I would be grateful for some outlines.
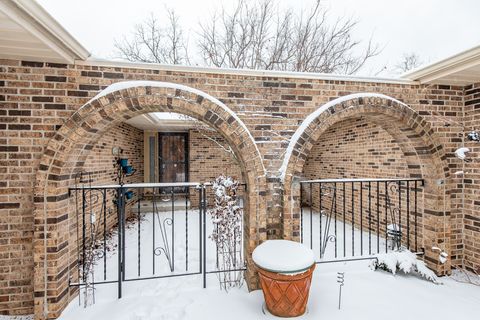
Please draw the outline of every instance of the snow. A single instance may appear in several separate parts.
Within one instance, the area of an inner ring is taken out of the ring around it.
[[[297,129],[291,138],[285,154],[284,160],[280,169],[280,177],[283,182],[285,178],[286,171],[293,149],[301,136],[311,123],[324,112],[333,106],[344,102],[350,100],[358,98],[368,98],[372,97],[377,98],[387,99],[409,108],[407,105],[400,101],[391,97],[382,94],[374,93],[357,93],[340,97],[331,101],[330,101],[314,111],[305,119]]]
[[[348,320],[354,319],[365,320],[385,319],[388,315],[388,320],[423,319],[449,320],[454,319],[470,319],[480,312],[480,287],[456,281],[449,277],[441,278],[443,285],[439,286],[421,279],[414,274],[397,273],[394,277],[391,273],[380,270],[374,271],[369,267],[370,261],[355,261],[357,262],[318,264],[314,272],[307,314],[298,318],[308,320],[325,319]],[[63,320],[84,320],[113,319],[117,320],[198,319],[221,320],[268,319],[279,319],[262,313],[263,295],[260,290],[249,292],[245,285],[241,289],[233,288],[227,292],[219,289],[218,279],[213,275],[207,275],[207,288],[203,290],[201,275],[128,282],[124,284],[122,300],[117,299],[116,284],[96,285],[96,304],[86,309],[78,305],[78,298],[74,299],[59,318]],[[181,273],[185,272],[185,211],[176,211],[175,216],[175,241],[176,245],[175,260],[176,272]],[[152,276],[151,254],[152,230],[152,214],[146,214],[142,226],[142,260],[141,277]],[[189,255],[190,259],[189,272],[198,271],[198,211],[190,210],[188,214],[189,218]],[[127,229],[126,238],[127,277],[137,277],[137,227],[133,225]],[[111,280],[116,278],[116,252],[108,253],[108,262],[107,279]],[[342,290],[342,309],[338,311],[338,293],[337,272],[345,272],[345,284]],[[213,270],[215,263],[213,241],[207,240],[207,270]],[[156,256],[157,274],[171,274],[164,256]],[[103,264],[100,260],[96,269],[96,279],[103,279]],[[327,260],[333,258],[333,243],[330,243],[326,250]],[[305,230],[309,227],[309,214],[304,214]],[[207,234],[211,234],[212,226],[207,215]],[[319,223],[318,214],[314,214],[312,220],[315,226]],[[343,224],[338,224],[339,238],[342,238]],[[352,230],[347,224],[345,234],[350,234]],[[309,235],[306,231],[304,237],[308,246]],[[169,217],[170,213],[161,213],[162,218]],[[318,246],[314,237],[313,247]],[[364,236],[365,247],[369,243]],[[360,242],[356,233],[356,243]],[[391,312],[396,309],[403,312]]]
[[[387,226],[387,230],[390,231],[396,231],[396,232],[400,231],[399,225],[395,224],[390,224],[388,225]]]
[[[480,276],[479,274],[475,274],[469,271],[460,269],[453,269],[452,272],[451,278],[459,282],[472,284],[480,287]]]
[[[398,271],[402,271],[405,275],[413,272],[417,272],[422,277],[435,283],[439,283],[439,281],[435,275],[432,270],[428,269],[423,261],[418,260],[416,255],[408,250],[404,250],[402,251],[394,251],[387,253],[380,254],[376,255],[377,259],[373,261],[371,265],[374,269],[379,268],[385,269],[395,275]]]
[[[176,187],[197,187],[201,185],[196,182],[175,182],[173,183],[129,183],[121,185],[117,184],[103,185],[93,185],[91,186],[88,184],[76,186],[74,189],[110,189],[119,188],[122,186],[125,188],[150,188],[157,187],[155,188]]]
[[[464,160],[466,157],[466,153],[470,152],[470,149],[465,147],[460,147],[462,148],[458,148],[455,152],[456,157],[461,160]]]
[[[256,265],[268,271],[284,273],[295,273],[304,271],[313,265],[315,261],[315,257],[313,251],[301,243],[285,240],[267,240],[260,245],[253,251],[252,258]]]
[[[300,182],[317,183],[333,183],[338,182],[336,183],[357,182],[386,182],[403,181],[401,182],[408,181],[418,181],[422,179],[414,178],[361,178],[337,178],[335,179],[319,179],[307,180],[303,180]]]
[[[255,141],[253,137],[248,129],[244,123],[231,109],[219,100],[204,92],[200,90],[194,88],[179,84],[167,82],[155,81],[123,81],[121,82],[117,82],[110,85],[108,87],[101,91],[86,104],[88,104],[92,101],[98,99],[116,91],[133,88],[140,87],[148,87],[167,88],[176,89],[192,93],[198,95],[211,102],[219,106],[237,121],[244,130],[248,135],[256,149],[258,156],[260,153],[254,141]],[[265,169],[262,161],[260,161],[262,165],[264,172]]]

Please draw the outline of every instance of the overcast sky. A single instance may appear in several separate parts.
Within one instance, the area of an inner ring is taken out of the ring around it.
[[[331,16],[351,16],[360,21],[353,35],[367,42],[372,34],[375,41],[383,47],[382,53],[369,62],[359,73],[365,75],[392,76],[392,71],[379,72],[385,65],[390,69],[401,60],[403,53],[416,52],[424,62],[433,62],[474,46],[480,45],[480,20],[478,16],[480,9],[480,0],[324,0],[324,5],[330,8]],[[211,0],[85,0],[77,1],[52,0],[37,0],[40,4],[95,56],[101,58],[115,58],[114,41],[129,33],[135,24],[141,22],[151,13],[163,13],[166,6],[175,10],[190,33],[194,32],[199,22],[221,5],[228,6],[233,1]],[[281,5],[287,7],[307,6],[313,2],[309,0],[278,0]]]

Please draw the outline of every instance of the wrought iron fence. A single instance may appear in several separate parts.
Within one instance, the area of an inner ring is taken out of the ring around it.
[[[402,248],[406,248],[417,253],[421,253],[419,232],[423,223],[423,179],[328,179],[300,181],[301,205],[300,226],[301,242],[310,246],[316,253],[318,262],[323,263],[339,260],[368,259],[376,254]]]
[[[83,183],[69,189],[75,210],[76,246],[76,270],[70,274],[70,287],[84,288],[101,284],[118,284],[118,298],[122,297],[123,282],[186,276],[201,275],[204,288],[207,283],[207,275],[223,272],[242,272],[246,269],[242,260],[234,270],[219,270],[219,252],[212,242],[207,241],[212,225],[207,213],[209,204],[207,195],[211,184],[191,183],[146,183],[94,186],[89,183]],[[243,244],[236,248],[239,258],[243,257]],[[243,206],[243,200],[238,205]]]

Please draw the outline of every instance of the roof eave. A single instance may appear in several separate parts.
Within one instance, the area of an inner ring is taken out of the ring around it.
[[[431,64],[414,69],[401,75],[400,78],[418,81],[421,83],[428,83],[449,75],[456,72],[461,71],[480,64],[480,46],[477,46],[459,53]]]
[[[0,1],[0,10],[43,42],[55,52],[64,59],[66,63],[74,63],[78,60],[86,60],[91,54],[43,8],[35,0],[10,0],[8,1]]]

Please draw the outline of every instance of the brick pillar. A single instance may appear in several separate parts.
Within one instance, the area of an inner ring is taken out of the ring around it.
[[[70,261],[69,252],[69,229],[68,222],[69,202],[66,198],[68,194],[66,189],[63,195],[58,196],[60,200],[57,201],[57,197],[35,197],[37,212],[35,219],[36,225],[34,236],[34,242],[35,246],[34,257],[34,307],[35,319],[52,319],[57,318],[68,303],[69,299],[69,275],[68,270]]]
[[[433,250],[432,247],[437,247],[445,251],[451,256],[450,239],[451,238],[450,231],[450,201],[449,196],[446,192],[447,188],[445,179],[425,179],[424,195],[425,199],[424,204],[423,225],[424,223],[423,232],[425,254],[424,259],[428,266],[436,272],[439,276],[451,274],[451,260],[449,256],[445,264],[440,263],[439,258],[440,252]]]

